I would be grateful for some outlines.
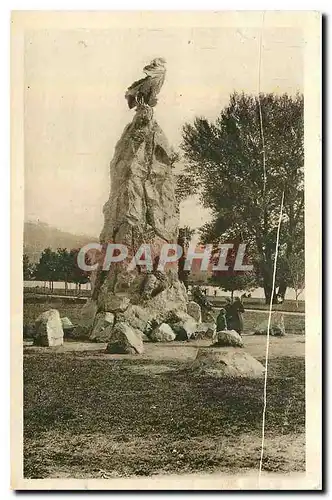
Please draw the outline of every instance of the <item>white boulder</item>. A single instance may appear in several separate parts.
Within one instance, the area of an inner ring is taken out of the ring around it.
[[[149,337],[151,341],[156,342],[167,342],[174,341],[176,337],[176,336],[171,327],[171,326],[165,323],[162,323],[162,324],[156,327],[151,333]]]
[[[93,328],[89,337],[91,341],[98,342],[107,342],[110,337],[110,328],[108,328],[113,326],[115,317],[113,313],[107,312],[101,312],[96,315],[94,324]]]
[[[230,347],[243,347],[243,342],[242,338],[236,331],[232,330],[226,330],[217,332],[216,333],[213,339],[213,345],[215,346]]]
[[[107,347],[106,352],[110,353],[127,354],[142,354],[144,349],[142,336],[137,333],[139,332],[124,323],[120,322],[116,323],[114,327],[109,327],[106,329],[110,331],[110,338]]]
[[[61,321],[60,315],[57,309],[51,309],[38,316],[35,323],[34,345],[53,347],[63,345],[63,340],[64,334]]]
[[[188,314],[194,318],[197,323],[201,323],[202,321],[202,314],[200,305],[193,301],[189,301],[187,305],[187,310]]]

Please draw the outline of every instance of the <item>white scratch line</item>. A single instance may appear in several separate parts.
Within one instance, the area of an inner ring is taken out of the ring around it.
[[[268,370],[269,348],[269,342],[271,319],[275,285],[277,264],[278,252],[280,229],[282,220],[282,216],[284,199],[284,190],[282,195],[279,218],[276,241],[275,253],[273,273],[272,288],[270,300],[269,312],[267,330],[266,352],[265,355],[265,367],[264,390],[264,401],[262,423],[262,434],[261,451],[259,471],[259,483],[261,478],[262,468],[264,452],[265,430],[265,421],[267,401],[267,374]]]
[[[284,192],[283,192],[277,233],[272,284],[267,330],[265,361],[264,389],[263,398],[264,402],[262,420],[262,436],[260,460],[259,471],[258,486],[260,486],[261,477],[264,452],[265,436],[265,423],[267,400],[267,379],[268,369],[269,347],[270,330],[274,293],[275,287],[276,269],[278,253],[279,238],[282,215],[284,196]],[[266,186],[267,180],[266,163],[265,140],[260,96],[261,88],[261,76],[262,56],[263,34],[265,15],[265,11],[262,14],[262,24],[259,42],[259,56],[258,79],[258,98],[259,116],[260,130],[262,145],[263,180],[263,210],[265,215],[266,209]]]

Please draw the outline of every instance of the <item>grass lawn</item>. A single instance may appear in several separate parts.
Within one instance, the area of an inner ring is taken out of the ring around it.
[[[60,313],[61,317],[68,316],[73,323],[73,324],[77,324],[80,317],[81,310],[84,303],[74,304],[76,303],[58,302],[54,302],[50,301],[43,303],[24,303],[23,312],[23,322],[25,325],[34,323],[36,319],[41,313],[50,309],[57,309]]]
[[[36,288],[28,287],[24,287],[24,296],[32,300],[36,300],[36,292],[38,295],[38,299],[41,300],[51,295],[54,296],[60,295],[62,296],[66,295],[66,291],[63,289],[54,289],[52,292],[48,289],[40,289],[36,291]],[[273,304],[273,310],[279,311],[301,313],[305,312],[305,301],[298,301],[298,303],[294,300],[287,299],[281,304]],[[252,309],[269,310],[269,304],[265,304],[265,299],[249,297],[251,298],[243,298],[243,303],[246,309]],[[78,293],[77,291],[71,289],[67,291],[67,297],[91,297],[91,291],[83,289]],[[209,301],[217,307],[222,307],[225,303],[226,297],[218,296],[219,297],[212,296],[208,296]],[[48,300],[53,300],[50,296]]]
[[[187,362],[177,360],[115,359],[92,352],[70,352],[62,353],[29,351],[27,347],[24,359],[24,476],[30,478],[61,477],[84,478],[108,478],[120,476],[219,471],[232,472],[259,468],[263,396],[263,381],[250,379],[218,380],[207,377],[198,378],[183,370]],[[270,359],[266,424],[266,449],[264,463],[264,470],[279,472],[305,470],[304,430],[305,418],[304,357],[295,356]]]
[[[283,303],[279,304],[273,304],[273,310],[277,311],[301,313],[305,312],[305,301],[298,301],[297,304],[295,300],[287,299]],[[265,303],[265,299],[259,298],[252,298],[244,298],[242,299],[245,309],[250,309],[269,310],[270,305]],[[212,304],[216,304],[216,307],[221,307],[225,302],[226,297],[222,297],[208,297]]]
[[[263,321],[267,321],[268,317],[268,313],[262,313],[254,311],[247,309],[243,315],[244,327],[244,333],[253,333],[258,325]],[[283,316],[286,333],[304,334],[305,330],[305,315],[290,315],[284,314]]]

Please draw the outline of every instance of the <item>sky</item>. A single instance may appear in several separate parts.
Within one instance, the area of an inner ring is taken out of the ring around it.
[[[192,122],[196,116],[205,116],[211,120],[216,118],[234,91],[252,93],[262,92],[289,93],[303,92],[303,43],[301,30],[290,28],[261,29],[251,28],[180,28],[171,29],[135,29],[121,28],[109,30],[32,30],[25,33],[25,131],[25,220],[39,220],[64,230],[78,234],[99,235],[103,224],[102,207],[108,198],[110,189],[109,168],[115,145],[127,123],[131,122],[134,112],[128,109],[124,94],[126,89],[133,81],[143,77],[142,68],[155,57],[164,57],[167,61],[167,71],[165,83],[159,95],[155,116],[175,150],[180,147],[182,126],[187,122]],[[193,196],[180,206],[180,224],[198,228],[209,218],[209,214]]]

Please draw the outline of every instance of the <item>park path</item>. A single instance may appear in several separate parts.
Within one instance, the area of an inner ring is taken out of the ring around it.
[[[284,315],[303,316],[305,315],[305,312],[295,311],[296,312],[290,311],[286,311],[278,309],[277,310],[273,309],[272,308],[272,313],[277,312],[284,314]],[[261,309],[245,308],[245,312],[249,312],[264,313],[268,314],[269,312],[269,310]],[[216,310],[220,309],[220,307],[213,307],[214,310]]]
[[[196,358],[198,349],[202,347],[208,347],[212,344],[210,339],[200,339],[187,342],[179,341],[175,341],[167,343],[160,343],[144,342],[144,353],[139,356],[139,360],[145,359],[156,360],[192,361]],[[67,354],[73,352],[84,352],[84,359],[89,359],[89,353],[93,358],[116,359],[127,359],[138,360],[137,355],[111,354],[106,353],[107,343],[100,343],[65,341],[63,345],[51,349],[47,347],[33,346],[31,341],[24,342],[25,354],[34,353],[46,353],[44,354],[60,353]],[[305,357],[305,335],[290,334],[284,337],[270,337],[270,349],[269,358],[286,357]],[[252,335],[244,334],[243,339],[245,350],[253,356],[257,358],[264,358],[266,353],[266,336]]]
[[[286,315],[296,315],[294,316],[301,315],[305,316],[305,312],[296,311],[292,311],[276,310],[273,309],[272,312],[279,312]],[[269,310],[268,310],[248,308],[244,310],[247,312],[251,312],[250,311],[261,313],[269,313]]]

